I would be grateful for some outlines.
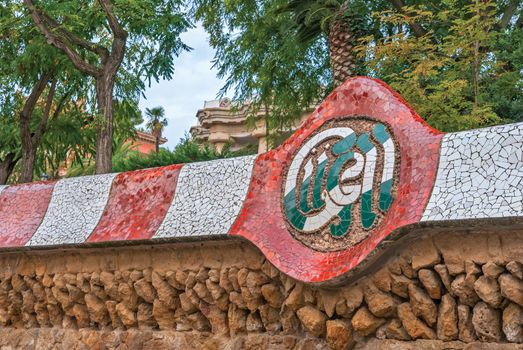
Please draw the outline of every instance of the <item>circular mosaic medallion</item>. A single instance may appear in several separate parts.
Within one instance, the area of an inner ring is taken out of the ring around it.
[[[394,199],[399,172],[399,151],[390,128],[382,122],[378,122],[366,117],[352,117],[327,123],[313,133],[294,155],[286,173],[282,197],[282,207],[289,230],[297,240],[316,250],[325,251],[341,250],[355,245],[367,237],[384,219]]]

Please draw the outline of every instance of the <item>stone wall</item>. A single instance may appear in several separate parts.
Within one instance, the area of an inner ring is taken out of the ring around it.
[[[204,243],[48,251],[15,252],[1,254],[0,259],[0,348],[46,349],[50,348],[69,349],[100,348],[119,349],[200,348],[257,349],[261,348],[308,349],[312,348],[355,349],[521,349],[523,340],[523,231],[502,229],[504,231],[432,232],[405,243],[396,252],[380,259],[358,281],[350,281],[338,286],[307,285],[296,281],[279,272],[249,243],[240,240],[214,241]]]

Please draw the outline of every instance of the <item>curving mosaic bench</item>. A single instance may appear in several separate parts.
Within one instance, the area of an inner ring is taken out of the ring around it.
[[[445,134],[431,128],[402,99],[383,82],[367,78],[353,78],[338,88],[315,110],[305,124],[278,148],[260,155],[149,169],[117,174],[110,174],[0,187],[0,247],[5,250],[67,247],[131,243],[137,244],[184,240],[242,237],[254,243],[279,270],[292,277],[307,282],[330,282],[356,275],[370,266],[395,243],[416,234],[415,228],[427,225],[452,226],[467,219],[467,224],[484,223],[518,222],[523,215],[523,123]]]

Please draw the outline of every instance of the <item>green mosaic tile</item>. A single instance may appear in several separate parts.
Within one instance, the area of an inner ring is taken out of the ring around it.
[[[362,133],[358,138],[357,144],[360,149],[365,153],[367,153],[374,147],[370,141],[370,138],[368,134],[366,133]]]
[[[314,209],[317,209],[323,206],[325,203],[321,198],[321,194],[322,190],[321,188],[326,166],[327,164],[327,160],[324,161],[317,165],[319,166],[318,167],[317,174],[315,178],[313,190],[312,203]]]
[[[379,206],[381,211],[385,212],[388,210],[392,201],[392,197],[391,193],[392,187],[392,179],[391,179],[382,183],[380,189],[380,193]]]
[[[338,215],[340,218],[340,223],[336,224],[331,224],[330,227],[331,236],[340,237],[344,235],[348,232],[350,226],[352,213],[352,204],[349,204],[342,209]]]
[[[386,130],[385,126],[382,124],[378,124],[374,127],[373,132],[373,134],[377,141],[381,143],[382,144],[386,142],[390,137],[390,136]]]
[[[298,229],[303,229],[305,222],[305,217],[300,213],[296,207],[296,196],[295,189],[293,189],[285,196],[284,201],[285,210],[287,217],[293,226],[294,226]]]
[[[332,153],[335,155],[339,155],[348,151],[353,147],[356,141],[356,134],[352,133],[336,143],[334,145],[332,148]]]
[[[376,214],[372,212],[372,190],[371,190],[362,194],[361,201],[362,207],[361,212],[362,226],[366,229],[370,228],[373,224],[376,217]]]
[[[308,213],[311,209],[309,206],[307,199],[309,190],[310,181],[310,177],[309,177],[303,181],[300,193],[300,208],[303,213]]]
[[[329,191],[338,185],[340,171],[346,163],[354,158],[354,152],[349,152],[341,155],[336,159],[334,163],[330,169],[327,179],[327,190]]]

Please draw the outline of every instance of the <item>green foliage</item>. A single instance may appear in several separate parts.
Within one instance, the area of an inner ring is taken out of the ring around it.
[[[125,152],[117,153],[113,160],[113,171],[126,171],[154,167],[176,164],[194,162],[211,160],[221,158],[221,155],[213,148],[209,146],[200,147],[196,142],[186,137],[177,145],[173,151],[161,148],[158,154],[151,152],[147,155],[141,154],[135,150],[128,150]]]
[[[208,144],[200,145],[188,135],[186,135],[172,151],[164,148],[160,148],[159,153],[151,152],[148,154],[143,154],[131,148],[131,144],[121,144],[116,150],[113,156],[113,172],[121,172],[177,164],[197,162],[255,154],[257,150],[252,147],[246,147],[238,151],[230,151],[230,145],[226,145],[221,152],[215,151],[217,150]],[[82,164],[80,163],[70,168],[67,174],[68,177],[94,174],[94,163],[86,161]]]
[[[114,96],[119,99],[137,99],[151,80],[171,79],[174,72],[174,59],[182,52],[191,49],[180,40],[180,35],[192,26],[182,8],[183,0],[111,0],[114,15],[127,33],[126,53],[117,77]],[[58,23],[59,28],[67,31],[89,43],[90,47],[97,47],[110,51],[113,34],[108,23],[107,15],[97,0],[66,0],[60,1],[46,0],[34,1],[36,7]],[[74,50],[80,54],[86,61],[95,66],[101,66],[101,56],[86,46],[74,45]],[[64,37],[58,28],[54,33]],[[22,12],[25,18],[29,17],[28,12]],[[71,40],[66,41],[71,44]]]
[[[342,17],[351,23],[351,28],[356,35],[378,31],[369,10],[383,7],[383,1],[349,0],[231,0],[227,1],[215,0],[195,0],[193,9],[196,20],[202,21],[204,27],[210,35],[210,43],[216,50],[214,64],[218,71],[218,76],[226,79],[221,95],[233,89],[235,99],[241,103],[250,102],[250,119],[254,118],[260,111],[268,110],[266,124],[271,133],[279,134],[293,126],[296,120],[322,100],[333,89],[333,80],[329,62],[328,27],[332,19]],[[354,70],[362,75],[365,71],[365,67],[361,65]],[[279,136],[267,135],[269,140],[277,139]]]
[[[31,91],[43,74],[49,75],[56,84],[56,88],[50,113],[53,119],[59,118],[63,106],[71,103],[72,99],[79,100],[84,99],[85,93],[86,79],[73,69],[67,58],[57,50],[50,46],[33,26],[30,18],[23,15],[22,4],[18,1],[5,1],[0,6],[0,68],[0,160],[4,159],[8,154],[16,154],[16,159],[21,156],[20,121],[20,114]],[[50,81],[38,100],[29,121],[31,134],[38,129],[44,110],[45,100],[49,92]],[[14,174],[11,180],[16,180],[18,174]]]
[[[216,49],[215,64],[221,77],[227,78],[221,93],[233,88],[236,98],[242,102],[252,101],[252,115],[270,105],[267,123],[269,129],[278,132],[289,126],[296,117],[322,99],[332,88],[332,78],[330,73],[326,38],[330,22],[347,2],[347,9],[342,15],[350,22],[354,34],[362,38],[357,71],[385,80],[401,93],[404,97],[431,125],[445,131],[462,130],[511,121],[523,120],[522,105],[523,10],[518,2],[510,0],[486,1],[452,0],[436,1],[406,0],[400,9],[397,1],[339,0],[253,0],[243,1],[195,0],[195,18],[201,21],[210,35],[210,43]]]
[[[43,138],[39,152],[37,154],[37,160],[35,174],[39,178],[41,174],[45,174],[51,178],[58,178],[60,169],[67,164],[81,164],[85,158],[88,158],[94,147],[94,143],[95,133],[93,128],[89,128],[88,123],[89,116],[80,109],[72,106],[58,118],[50,120],[47,131]]]
[[[221,153],[208,144],[200,145],[197,142],[186,135],[174,149],[173,151],[161,148],[158,154],[151,152],[146,155],[141,154],[134,150],[126,148],[121,152],[117,152],[113,160],[113,171],[119,172],[176,164],[189,163],[241,156],[256,153],[252,148],[248,148],[238,151],[231,151],[229,147],[225,147]]]
[[[280,8],[287,2],[283,0],[232,0],[228,1],[212,0],[195,0],[195,19],[202,21],[210,36],[210,43],[216,50],[214,64],[218,69],[218,77],[227,79],[221,91],[222,95],[229,90],[234,90],[234,98],[240,102],[251,102],[250,115],[252,119],[261,109],[271,106],[266,121],[271,130],[281,130],[286,128],[302,115],[303,110],[310,108],[328,92],[325,88],[330,82],[330,76],[325,38],[321,38],[311,43],[305,44],[295,40],[297,30],[289,13],[281,13]]]
[[[66,166],[72,166],[73,173],[80,174],[94,174],[94,160],[92,156],[95,150],[96,131],[92,121],[92,116],[84,111],[83,106],[71,105],[58,118],[50,120],[48,128],[41,146],[35,171],[36,175],[45,174],[51,178],[58,178],[60,170]],[[140,110],[134,101],[117,101],[114,108],[115,126],[115,133],[113,139],[113,147],[118,150],[121,154],[127,141],[135,136],[135,127],[143,121]]]
[[[432,26],[433,30],[421,38],[416,38],[401,30],[379,39],[374,36],[365,37],[359,49],[360,53],[366,60],[372,75],[385,80],[405,98],[423,118],[436,128],[445,131],[454,131],[481,127],[511,121],[522,120],[523,76],[521,55],[523,48],[521,29],[515,28],[499,29],[499,18],[495,3],[488,1],[461,5],[457,2],[442,2],[443,8],[436,12],[421,7],[409,9],[410,17],[392,12],[376,14],[382,24],[403,28],[413,21],[427,24],[438,23]]]
[[[523,121],[523,28],[516,28],[509,31],[500,33],[497,37],[497,39],[492,45],[499,63],[495,73],[487,76],[483,76],[482,93],[482,98],[490,104],[493,111],[499,116],[505,120],[516,121],[516,122]]]
[[[11,152],[18,153],[20,148],[20,141],[17,126],[14,122],[13,117],[20,106],[21,101],[19,97],[15,92],[8,76],[4,75],[0,71],[0,160],[4,158],[6,154]]]
[[[159,106],[150,109],[146,108],[145,112],[148,119],[146,124],[146,128],[154,135],[160,137],[163,131],[164,127],[168,125],[168,120],[164,117],[165,113],[164,107]]]

